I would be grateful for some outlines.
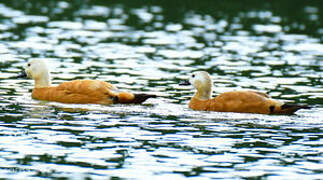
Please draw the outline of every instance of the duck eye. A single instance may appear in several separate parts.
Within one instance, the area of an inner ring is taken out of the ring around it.
[[[29,63],[27,65],[29,68],[31,64]]]
[[[192,78],[195,78],[195,74],[192,74]]]

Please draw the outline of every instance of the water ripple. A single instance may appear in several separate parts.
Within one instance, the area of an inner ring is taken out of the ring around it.
[[[174,4],[153,3],[149,4],[134,3],[125,4],[102,2],[52,2],[45,5],[41,2],[12,2],[6,1],[0,4],[0,66],[1,70],[0,81],[0,176],[13,179],[40,178],[82,178],[97,179],[116,178],[145,179],[158,178],[184,179],[188,178],[209,179],[281,178],[298,177],[304,179],[320,179],[322,172],[322,90],[322,41],[318,36],[320,30],[315,24],[319,24],[319,7],[306,5],[289,15],[265,8],[269,5],[236,11],[243,4],[236,2],[232,5],[217,3],[216,10],[203,10],[204,1],[188,4],[180,8]],[[54,84],[76,79],[96,79],[111,82],[121,89],[134,92],[157,94],[159,98],[147,100],[143,105],[113,105],[109,106],[65,104],[33,100],[30,95],[33,84],[32,80],[16,79],[26,60],[41,58],[50,64]],[[191,87],[178,86],[181,80],[187,79],[189,73],[196,70],[206,70],[212,75],[214,95],[227,91],[248,89],[266,92],[273,97],[287,102],[308,104],[314,108],[298,111],[294,116],[275,116],[252,114],[191,111],[187,104],[193,93]],[[306,24],[297,24],[297,13],[305,13],[300,16],[307,19]],[[207,1],[207,8],[214,2]]]

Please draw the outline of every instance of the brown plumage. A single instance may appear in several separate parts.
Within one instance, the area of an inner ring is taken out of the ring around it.
[[[44,61],[40,60],[31,60],[25,68],[25,73],[27,77],[34,79],[35,83],[35,86],[32,92],[32,98],[39,100],[52,101],[64,103],[81,104],[102,104],[127,103],[141,103],[150,98],[156,97],[155,95],[141,94],[135,94],[128,92],[124,92],[120,91],[115,87],[111,84],[103,81],[93,80],[75,80],[62,83],[57,86],[50,86],[50,74],[46,65]]]
[[[298,105],[286,104],[279,101],[269,98],[269,96],[265,94],[260,92],[250,91],[240,91],[226,92],[219,95],[211,99],[212,86],[212,82],[208,73],[203,71],[198,71],[191,74],[190,80],[182,85],[187,85],[192,84],[197,90],[195,94],[191,99],[189,103],[189,108],[196,110],[208,111],[229,112],[251,113],[266,114],[292,114],[296,111],[300,109],[307,109],[310,107]]]

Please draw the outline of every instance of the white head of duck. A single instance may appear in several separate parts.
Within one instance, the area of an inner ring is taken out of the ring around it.
[[[196,71],[192,73],[191,73],[189,77],[188,81],[184,81],[181,85],[193,85],[197,90],[194,96],[202,100],[206,100],[211,98],[212,92],[212,81],[208,72],[204,71]]]
[[[28,62],[25,67],[25,75],[29,78],[33,79],[35,82],[35,87],[39,88],[42,87],[48,87],[51,85],[50,76],[50,72],[47,66],[45,61],[41,59],[33,59]]]

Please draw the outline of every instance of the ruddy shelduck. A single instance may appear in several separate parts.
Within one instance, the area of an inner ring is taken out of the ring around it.
[[[122,103],[126,104],[131,103],[141,103],[150,98],[156,97],[156,95],[142,94],[136,94],[128,92],[124,92],[119,90],[111,84],[103,81],[95,80],[75,80],[62,83],[56,86],[51,86],[50,73],[46,64],[44,60],[38,59],[30,60],[25,67],[25,70],[23,74],[18,77],[28,77],[34,80],[34,87],[32,91],[32,98],[37,100],[52,101],[64,103],[75,104],[101,104],[106,105],[118,103]]]
[[[271,99],[267,94],[259,92],[253,91],[237,91],[227,92],[220,94],[214,98],[211,98],[212,90],[212,81],[209,74],[204,71],[197,71],[192,73],[188,81],[181,82],[181,85],[192,85],[196,88],[196,92],[189,102],[189,108],[196,110],[207,111],[230,112],[248,113],[269,114],[292,114],[296,111],[300,109],[307,109],[310,107],[301,105],[287,104],[277,100]]]

